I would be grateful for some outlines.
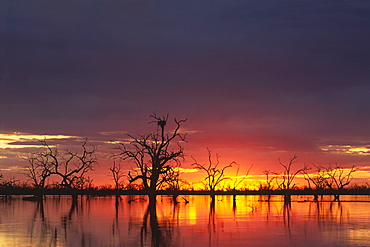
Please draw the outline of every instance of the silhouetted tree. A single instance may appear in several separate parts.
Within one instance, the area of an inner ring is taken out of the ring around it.
[[[253,166],[252,164],[247,171],[243,176],[239,177],[239,175],[240,165],[234,162],[234,163],[236,166],[237,167],[234,179],[232,181],[232,186],[231,190],[234,191],[233,198],[233,207],[236,207],[236,195],[235,191],[236,191],[238,186],[246,179],[249,174],[250,171]]]
[[[26,158],[25,158],[28,162],[30,164],[25,167],[26,169],[25,175],[28,177],[31,182],[32,186],[37,189],[43,189],[46,185],[46,180],[51,174],[51,164],[49,160],[48,161],[48,156],[44,156],[44,154],[42,153],[32,153]]]
[[[123,170],[123,167],[120,161],[116,162],[116,160],[114,160],[113,163],[113,165],[109,168],[112,174],[113,179],[114,181],[114,185],[116,190],[123,189],[124,185],[122,179],[122,178],[126,177],[126,175]]]
[[[265,179],[264,183],[260,183],[259,189],[260,188],[262,190],[272,190],[274,187],[273,183],[276,179],[277,181],[277,173],[273,171],[269,170],[264,170],[263,173],[265,175]]]
[[[86,173],[94,169],[93,165],[97,163],[97,156],[95,155],[96,147],[94,146],[88,151],[87,144],[87,138],[82,143],[82,152],[74,152],[67,150],[63,153],[60,153],[58,149],[50,147],[45,141],[43,144],[47,150],[47,154],[51,159],[52,166],[51,173],[60,176],[62,180],[60,185],[68,189],[72,189],[79,188],[81,184],[84,184],[86,177]]]
[[[327,176],[327,171],[325,167],[313,165],[315,168],[312,174],[309,172],[312,168],[306,165],[303,170],[304,176],[308,183],[308,187],[311,189],[321,190],[328,186],[327,185],[327,181],[328,177]]]
[[[297,174],[303,171],[303,169],[299,169],[294,172],[293,170],[292,172],[292,165],[297,162],[298,157],[296,154],[291,158],[289,159],[288,164],[283,164],[279,158],[279,163],[282,167],[283,165],[284,170],[280,177],[282,181],[279,181],[279,185],[278,183],[279,189],[280,189],[285,191],[284,200],[285,203],[290,203],[291,199],[291,197],[290,190],[294,189],[296,186],[293,182]]]
[[[313,173],[308,172],[312,169],[312,168],[307,165],[305,165],[303,170],[304,176],[306,180],[308,183],[308,187],[313,190],[314,190],[314,200],[318,202],[318,197],[320,193],[322,193],[323,190],[327,188],[328,181],[327,170],[327,169],[322,166],[313,165],[314,169]]]
[[[175,127],[171,132],[166,131],[169,115],[160,117],[155,114],[149,117],[154,120],[149,123],[157,123],[157,131],[145,134],[140,134],[136,137],[129,135],[132,140],[129,144],[121,143],[118,145],[119,153],[116,157],[134,162],[137,168],[137,174],[133,175],[129,171],[128,175],[130,183],[140,179],[148,193],[149,197],[155,201],[157,189],[167,180],[169,173],[173,171],[173,165],[179,162],[182,157],[183,159],[183,147],[178,143],[181,141],[185,141],[185,135],[181,134],[180,131],[181,124],[187,120],[180,120],[174,119]]]
[[[335,191],[334,197],[334,201],[339,201],[339,197],[342,190],[350,184],[353,178],[352,173],[355,172],[355,167],[353,166],[350,168],[344,168],[337,165],[333,168],[330,164],[328,167],[323,166],[319,166],[313,165],[315,168],[314,172],[311,175],[308,171],[312,168],[305,165],[304,172],[305,178],[308,182],[308,187],[315,190],[314,200],[318,200],[318,196],[324,189],[328,189],[334,191]]]
[[[340,166],[336,165],[334,168],[330,166],[326,169],[326,175],[327,179],[325,180],[327,185],[329,189],[336,190],[337,190],[337,194],[334,194],[334,201],[339,201],[340,194],[343,189],[347,186],[349,185],[353,178],[352,173],[355,172],[355,167],[353,166],[350,168],[346,169]]]
[[[240,165],[234,162],[232,164],[236,165],[237,168],[236,171],[234,179],[232,181],[232,190],[235,191],[240,184],[245,181],[248,176],[250,171],[253,166],[253,164],[249,167],[247,171],[244,175],[240,177],[239,174],[240,169]]]
[[[228,168],[232,167],[232,165],[236,162],[232,162],[228,165],[219,168],[220,164],[219,160],[220,156],[216,153],[216,162],[212,162],[212,157],[211,150],[207,148],[208,154],[208,165],[204,164],[199,164],[193,157],[194,161],[193,166],[198,169],[206,172],[206,176],[204,184],[207,190],[208,189],[209,190],[211,194],[212,200],[214,203],[214,198],[215,194],[214,193],[216,189],[221,183],[223,181],[231,178],[225,176],[225,170]]]
[[[180,179],[180,172],[179,167],[171,167],[170,171],[167,173],[163,179],[165,182],[162,183],[160,187],[161,190],[168,190],[172,192],[173,200],[174,204],[178,203],[177,200],[178,195],[180,190],[185,188],[189,188],[190,184],[185,180],[184,179]]]
[[[32,153],[27,159],[30,165],[26,166],[27,171],[26,175],[30,178],[34,186],[38,188],[44,188],[46,179],[50,176],[55,175],[59,176],[62,179],[59,185],[68,189],[80,189],[89,183],[90,178],[86,177],[86,173],[93,170],[93,165],[97,163],[97,158],[95,154],[96,149],[93,145],[91,149],[87,149],[87,138],[82,143],[82,152],[73,152],[68,150],[61,152],[57,147],[53,147],[48,144],[46,140],[40,141],[45,150],[41,152]],[[76,195],[72,194],[73,200],[77,199]]]
[[[164,175],[162,179],[163,181],[160,186],[159,188],[163,190],[171,190],[176,191],[180,190],[181,186],[181,185],[183,182],[180,178],[180,173],[178,169],[175,169],[178,167],[171,167],[167,173],[165,174]]]
[[[273,182],[277,180],[277,173],[269,170],[265,170],[262,172],[266,175],[264,183],[260,183],[260,190],[267,190],[269,193],[267,199],[267,201],[270,201],[271,197],[270,191],[272,190],[274,186],[273,187]]]
[[[2,174],[0,174],[0,188],[11,189],[11,188],[20,187],[19,183],[19,179],[18,181],[14,176],[9,176],[8,178],[4,178]]]

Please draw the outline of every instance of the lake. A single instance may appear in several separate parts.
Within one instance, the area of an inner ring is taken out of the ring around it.
[[[14,196],[10,199],[0,199],[0,246],[97,246],[258,246],[370,246],[370,196],[341,196],[342,202],[330,202],[331,196],[323,196],[323,202],[301,202],[308,199],[313,200],[308,196],[293,196],[291,205],[284,205],[281,196],[272,196],[269,203],[264,196],[239,195],[234,204],[231,196],[217,196],[213,206],[210,196],[178,196],[179,203],[175,205],[169,196],[158,196],[156,208],[148,210],[148,202],[145,196],[97,197],[81,197],[75,205],[69,196],[47,196],[43,203],[22,200],[22,196]],[[183,197],[190,203],[185,203]]]

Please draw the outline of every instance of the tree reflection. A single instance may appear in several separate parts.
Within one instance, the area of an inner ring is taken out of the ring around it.
[[[115,212],[113,221],[112,226],[112,236],[113,244],[114,246],[118,244],[120,236],[120,232],[119,215],[119,207],[122,200],[121,196],[117,195],[116,197],[115,195],[115,204],[114,202],[115,208]],[[118,241],[117,239],[118,237]]]
[[[163,229],[160,226],[157,215],[157,205],[155,200],[150,200],[153,198],[150,198],[149,203],[147,209],[144,214],[142,226],[141,231],[141,246],[145,246],[145,237],[147,236],[148,230],[148,223],[150,227],[151,237],[151,246],[157,247],[162,246],[169,246],[171,245],[172,233],[171,229],[168,225],[167,228],[169,229]]]
[[[59,240],[63,239],[64,244],[68,246],[72,243],[81,247],[86,246],[93,246],[93,236],[90,232],[82,216],[88,212],[90,212],[90,202],[88,198],[84,199],[83,197],[80,197],[80,200],[73,200],[68,211],[61,215],[61,227],[63,232],[60,234],[61,238]]]
[[[34,210],[33,219],[30,228],[30,238],[32,243],[34,238],[36,240],[41,244],[44,243],[48,241],[48,234],[51,230],[50,222],[45,218],[44,206],[44,202],[42,201],[36,201],[31,203],[36,203],[35,212]],[[34,234],[36,234],[39,233],[39,236],[34,236]]]
[[[209,218],[208,223],[209,241],[209,245],[211,245],[213,237],[213,233],[216,232],[215,219],[215,200],[213,197],[210,203]]]
[[[308,215],[316,218],[317,219],[318,227],[332,225],[335,223],[339,225],[342,223],[346,215],[349,213],[344,206],[340,202],[336,202],[330,201],[332,202],[318,202],[314,203],[315,207],[311,207],[310,206]]]
[[[291,203],[285,203],[284,201],[283,211],[283,215],[284,227],[287,229],[289,238],[290,238],[291,234]]]

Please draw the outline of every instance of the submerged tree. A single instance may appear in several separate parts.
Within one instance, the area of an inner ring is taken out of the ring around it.
[[[328,178],[326,170],[327,169],[322,166],[313,165],[314,169],[313,173],[308,172],[312,169],[312,168],[307,165],[306,164],[303,170],[304,176],[308,184],[308,187],[314,191],[314,200],[317,201],[320,194],[322,195],[322,191],[327,188],[327,180]]]
[[[109,168],[112,174],[112,175],[114,182],[115,188],[116,190],[123,189],[124,185],[122,179],[127,176],[126,175],[123,170],[123,167],[120,161],[116,162],[116,160],[114,160],[113,163],[113,165]]]
[[[153,132],[145,134],[140,134],[136,137],[129,135],[131,139],[130,143],[121,143],[118,145],[119,153],[115,156],[121,159],[132,161],[136,165],[135,174],[128,173],[129,181],[131,183],[137,180],[141,180],[144,187],[152,201],[155,201],[157,190],[168,178],[168,176],[173,170],[173,166],[179,163],[183,156],[183,148],[179,142],[184,142],[186,134],[180,134],[180,128],[182,123],[187,121],[174,119],[175,126],[172,131],[166,131],[169,115],[160,117],[155,114],[149,117],[153,120],[149,123],[157,123],[157,130]]]
[[[88,151],[87,144],[87,138],[82,143],[82,152],[74,152],[67,150],[63,153],[60,154],[57,149],[53,149],[45,143],[45,147],[49,150],[49,155],[53,161],[52,162],[52,169],[51,173],[59,176],[62,180],[60,183],[61,186],[68,189],[72,189],[81,188],[81,185],[85,184],[87,178],[86,173],[94,169],[93,165],[97,163],[97,156],[95,155],[96,147],[94,146]]]
[[[259,185],[260,190],[268,190],[268,191],[273,189],[274,187],[273,183],[276,179],[277,181],[277,175],[279,175],[275,172],[270,170],[264,170],[263,173],[265,175],[265,179],[264,183],[260,183],[260,187]]]
[[[232,164],[236,165],[237,167],[236,171],[235,176],[232,183],[232,189],[230,190],[236,191],[239,186],[241,183],[245,181],[248,176],[250,171],[253,166],[253,164],[249,167],[247,171],[243,176],[239,176],[240,166],[240,165],[234,162]]]
[[[0,174],[0,189],[6,189],[4,190],[12,189],[18,187],[20,187],[19,180],[18,180],[13,176],[9,176],[8,178],[4,178],[3,174]]]
[[[199,164],[193,157],[194,161],[193,166],[198,169],[206,172],[206,176],[204,184],[207,190],[211,192],[212,201],[214,202],[214,193],[215,191],[224,180],[230,179],[230,177],[226,177],[225,174],[225,170],[228,168],[232,167],[232,165],[236,163],[234,162],[233,162],[228,165],[221,167],[220,168],[220,164],[219,160],[220,156],[216,153],[216,162],[213,161],[212,158],[211,150],[207,148],[208,154],[208,165],[204,164]]]
[[[42,190],[45,188],[47,179],[51,176],[52,168],[52,162],[50,162],[50,157],[45,153],[47,152],[34,152],[36,153],[32,153],[25,158],[28,162],[30,164],[25,167],[26,170],[25,175],[28,177],[31,182],[31,184],[35,190],[35,199],[42,199],[42,194],[43,194]]]
[[[307,166],[305,166],[304,171],[305,178],[308,182],[308,187],[315,190],[314,200],[318,200],[319,193],[326,189],[331,190],[335,192],[334,197],[334,201],[339,201],[340,194],[342,190],[350,184],[353,178],[352,173],[355,172],[355,167],[353,166],[350,168],[344,168],[337,165],[333,168],[330,164],[328,167],[322,166],[318,166],[314,165],[315,169],[312,175],[308,171],[311,169]]]
[[[259,189],[261,190],[265,190],[268,192],[267,201],[270,201],[271,197],[271,191],[274,187],[273,182],[277,180],[277,173],[273,171],[268,170],[264,170],[263,172],[265,176],[265,180],[264,183],[260,183]]]
[[[233,195],[233,208],[237,207],[236,206],[236,195],[235,191],[236,191],[238,186],[248,177],[250,171],[253,166],[253,164],[252,164],[244,175],[240,177],[239,175],[240,165],[234,162],[234,163],[237,167],[235,176],[233,180],[232,187],[232,189],[230,189],[234,192]]]
[[[285,191],[284,198],[284,202],[286,203],[290,203],[291,199],[291,192],[289,192],[297,186],[293,183],[294,179],[298,173],[302,172],[303,170],[304,169],[299,169],[295,171],[292,170],[292,165],[297,162],[298,157],[296,154],[291,158],[290,158],[287,164],[282,163],[280,159],[279,160],[280,165],[284,168],[284,170],[280,177],[281,179],[278,184],[279,188],[280,189]]]
[[[347,169],[337,165],[334,168],[330,166],[326,169],[326,175],[327,179],[325,180],[327,185],[329,189],[336,190],[337,190],[337,194],[334,194],[334,201],[339,201],[340,194],[343,189],[350,184],[353,178],[352,173],[355,172],[355,168],[353,165],[351,168],[347,168]]]
[[[97,164],[96,147],[92,146],[89,150],[87,147],[87,138],[82,143],[82,152],[74,152],[69,150],[61,151],[56,147],[53,147],[48,144],[46,140],[40,141],[45,150],[33,153],[27,158],[29,164],[26,168],[26,174],[30,179],[35,187],[36,188],[44,188],[46,184],[45,183],[47,178],[53,175],[59,176],[61,180],[58,185],[68,189],[79,189],[84,188],[84,185],[89,184],[90,178],[86,177],[86,173],[93,170],[94,164]],[[77,199],[77,195],[72,194],[73,200]]]

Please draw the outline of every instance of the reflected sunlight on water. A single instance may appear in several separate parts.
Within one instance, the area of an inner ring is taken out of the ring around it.
[[[20,196],[14,196],[10,199],[0,201],[0,246],[246,246],[368,246],[370,242],[370,221],[369,196],[341,196],[342,200],[351,202],[330,202],[330,196],[323,197],[325,202],[297,202],[310,198],[294,197],[291,205],[284,205],[281,196],[272,196],[269,203],[266,196],[237,196],[234,202],[232,196],[217,196],[213,205],[210,196],[183,196],[190,202],[186,204],[182,196],[178,196],[178,204],[172,203],[172,197],[158,196],[156,208],[149,208],[146,196],[96,197],[83,197],[74,206],[69,196],[48,196],[43,203],[23,201]]]

